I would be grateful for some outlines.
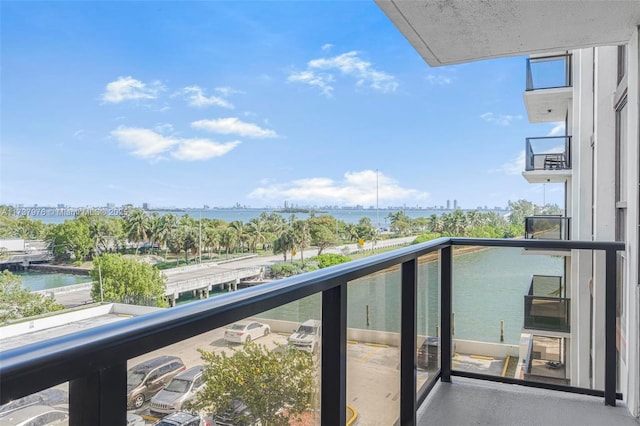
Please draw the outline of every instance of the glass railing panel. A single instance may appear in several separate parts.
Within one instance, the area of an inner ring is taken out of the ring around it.
[[[565,289],[563,285],[562,276],[533,275],[531,287],[528,295],[547,297],[561,297],[565,295]]]
[[[541,170],[563,170],[571,168],[570,155],[570,136],[561,136],[557,137],[548,137],[526,138],[526,150],[527,154],[525,167],[526,171]]]
[[[524,328],[529,329],[542,330],[568,333],[570,330],[570,300],[566,298],[533,296],[526,295],[524,298],[525,307],[524,318]]]
[[[320,424],[320,351],[322,326],[321,319],[321,295],[317,294],[230,324],[129,360],[127,364],[127,405],[128,413],[140,416],[149,422],[181,416],[177,412],[188,412],[182,416],[199,417],[210,424],[272,424],[286,417],[300,425]]]
[[[522,346],[523,334],[523,296],[529,292],[532,274],[561,275],[564,270],[564,258],[555,256],[524,254],[520,248],[494,248],[467,247],[454,250],[453,275],[453,334],[454,344],[452,360],[452,370],[512,378],[522,378],[522,364],[525,357],[527,348]]]
[[[523,376],[525,380],[547,383],[565,385],[570,385],[570,382],[567,370],[567,343],[568,339],[564,338],[534,335],[529,335],[529,348],[527,361],[524,367]]]
[[[348,375],[347,386],[347,404],[358,412],[358,424],[394,425],[398,420],[400,411],[400,349],[401,294],[400,290],[401,270],[399,265],[374,274],[349,282],[347,292],[348,307],[347,320],[347,371]]]
[[[535,58],[529,58],[527,62],[527,86],[526,91],[543,89],[567,87],[571,86],[570,65],[571,55],[559,55],[557,56],[551,56]]]
[[[525,238],[530,239],[569,240],[569,222],[570,218],[561,216],[554,216],[550,215],[546,216],[542,215],[543,216],[533,216],[525,218]]]
[[[418,392],[436,378],[441,365],[440,350],[440,273],[438,252],[418,258],[417,293],[417,379],[416,384]]]
[[[0,425],[16,425],[21,424],[37,425],[54,424],[67,425],[69,422],[69,405],[68,383],[66,382],[57,386],[40,391],[33,394],[18,398],[4,404],[0,405]]]

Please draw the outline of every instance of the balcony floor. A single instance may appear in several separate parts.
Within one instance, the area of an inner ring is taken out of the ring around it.
[[[463,378],[453,376],[452,383],[438,383],[417,412],[417,425],[455,426],[470,425],[580,425],[639,426],[620,400],[617,407],[605,406],[602,398],[567,393]]]

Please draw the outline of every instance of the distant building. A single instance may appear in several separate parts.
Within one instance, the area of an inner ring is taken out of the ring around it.
[[[454,199],[453,202],[453,208],[456,209],[458,208],[458,205],[457,200]]]

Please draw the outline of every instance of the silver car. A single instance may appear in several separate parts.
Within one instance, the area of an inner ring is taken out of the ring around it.
[[[13,426],[54,425],[65,426],[69,424],[69,415],[68,410],[64,409],[41,405],[32,405],[10,412],[5,415],[0,417],[0,425]]]
[[[152,397],[150,410],[152,414],[164,415],[180,411],[183,407],[184,403],[192,399],[203,388],[205,383],[202,371],[204,367],[202,365],[198,365],[187,370],[175,376],[162,390]]]

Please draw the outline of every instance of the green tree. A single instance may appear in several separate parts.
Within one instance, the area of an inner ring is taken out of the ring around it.
[[[132,258],[126,258],[119,254],[104,254],[93,259],[93,268],[90,272],[93,282],[91,294],[94,301],[100,301],[163,307],[168,306],[164,297],[166,287],[164,278],[159,271],[149,264],[139,262]]]
[[[297,220],[293,225],[294,245],[300,252],[301,257],[301,261],[304,267],[304,251],[311,243],[311,236],[309,228],[309,223],[305,220]]]
[[[310,259],[317,262],[319,268],[324,268],[332,266],[351,261],[351,258],[340,254],[328,253],[324,253]]]
[[[337,226],[336,220],[332,216],[326,215],[322,215],[322,216],[310,218],[308,220],[310,228],[311,244],[318,248],[318,257],[325,249],[339,244],[339,239],[336,232]]]
[[[274,240],[273,247],[273,253],[276,254],[282,253],[284,257],[284,261],[288,260],[287,259],[287,253],[291,252],[295,249],[296,245],[296,240],[294,230],[290,228],[282,233],[279,237]]]
[[[149,236],[151,233],[151,223],[149,215],[141,209],[136,208],[128,212],[128,213],[124,220],[124,228],[127,238],[131,242],[136,243],[136,256],[138,253],[139,243],[147,241]]]
[[[315,368],[312,355],[306,352],[282,347],[280,351],[270,351],[266,346],[249,343],[236,350],[230,355],[199,350],[205,366],[203,373],[206,383],[204,389],[199,393],[193,405],[198,410],[213,412],[228,410],[232,407],[232,401],[241,401],[263,426],[288,426],[293,418],[310,408],[315,387]]]
[[[7,270],[0,272],[0,323],[4,323],[14,320],[64,309],[64,306],[57,304],[53,298],[44,296],[40,294],[31,292],[22,286],[20,276],[14,274]]]
[[[88,254],[95,248],[95,244],[91,236],[89,225],[86,220],[78,219],[67,220],[60,224],[53,226],[49,231],[47,235],[47,242],[55,258],[58,260],[64,259],[69,251],[72,252],[76,261],[83,261]]]

